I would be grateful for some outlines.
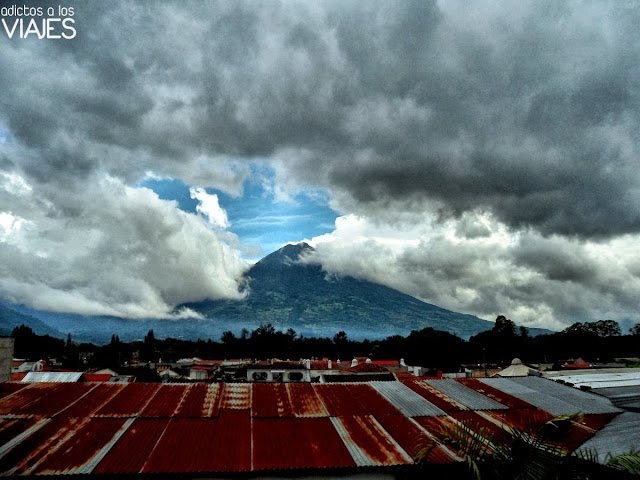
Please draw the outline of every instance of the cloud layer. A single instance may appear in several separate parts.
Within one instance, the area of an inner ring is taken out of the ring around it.
[[[601,316],[637,321],[638,265],[631,249],[640,232],[639,120],[640,5],[616,2],[477,2],[420,0],[400,3],[388,1],[268,2],[74,2],[77,37],[70,41],[0,38],[0,167],[5,174],[0,203],[0,238],[0,255],[22,259],[19,267],[3,267],[1,297],[40,305],[44,295],[79,295],[89,303],[114,304],[123,315],[141,305],[174,305],[199,295],[236,296],[240,263],[228,246],[238,239],[218,228],[226,224],[203,204],[203,210],[218,227],[205,229],[203,219],[182,216],[173,206],[130,188],[148,174],[181,179],[195,189],[211,187],[239,195],[251,162],[270,163],[277,171],[277,190],[284,198],[306,188],[327,190],[337,211],[368,226],[353,261],[354,240],[339,223],[322,257],[329,267],[392,284],[427,301],[492,318],[501,312],[520,322],[556,327]],[[173,263],[189,288],[151,268],[121,268],[131,257],[127,247],[149,240],[161,264],[177,252],[172,234],[193,245],[194,255]],[[81,261],[78,234],[96,236],[87,255],[96,254],[107,243],[121,255],[110,252],[112,281],[92,283],[96,266]],[[129,298],[133,288],[110,288],[126,277],[156,286],[140,298]],[[196,250],[211,256],[192,274]],[[15,181],[31,187],[28,200],[15,193]],[[133,226],[144,211],[148,214],[147,225]],[[207,269],[216,270],[216,280],[205,280]]]

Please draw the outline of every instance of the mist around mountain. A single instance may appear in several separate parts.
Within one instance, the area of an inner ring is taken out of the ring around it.
[[[332,336],[343,330],[353,339],[378,339],[397,334],[408,335],[411,331],[428,327],[449,332],[466,339],[475,334],[492,328],[493,323],[474,316],[454,312],[426,303],[388,287],[348,276],[336,276],[323,271],[320,265],[299,262],[300,257],[313,251],[309,245],[303,243],[284,247],[260,260],[247,273],[249,293],[244,301],[207,301],[185,305],[209,318],[222,319],[231,325],[249,318],[260,324],[268,322],[283,330],[290,328],[303,335],[316,336]]]
[[[265,323],[270,323],[278,330],[294,329],[296,333],[307,336],[332,337],[342,330],[353,340],[380,339],[395,335],[407,335],[412,331],[429,327],[454,334],[466,340],[477,333],[491,329],[495,323],[471,315],[458,313],[426,303],[388,287],[348,276],[337,276],[323,271],[321,265],[299,262],[301,256],[312,253],[312,246],[303,243],[285,246],[260,260],[246,274],[248,294],[244,300],[208,300],[183,305],[201,314],[204,319],[174,320],[132,320],[109,317],[90,317],[79,315],[37,311],[24,306],[6,304],[0,312],[0,327],[12,328],[24,315],[34,319],[28,324],[36,333],[45,334],[60,333],[62,337],[70,333],[75,340],[106,344],[115,332],[124,341],[141,340],[151,328],[159,338],[202,339],[219,339],[225,330],[239,335],[243,329],[252,330]],[[531,329],[531,334],[550,333],[545,330]]]

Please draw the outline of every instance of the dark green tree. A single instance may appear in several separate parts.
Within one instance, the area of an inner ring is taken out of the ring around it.
[[[154,334],[153,329],[150,329],[145,337],[141,353],[141,360],[149,362],[153,362],[157,360],[156,349],[156,340]]]

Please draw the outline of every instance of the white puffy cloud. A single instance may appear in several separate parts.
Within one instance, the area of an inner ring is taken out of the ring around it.
[[[192,199],[196,199],[200,202],[196,208],[197,212],[203,214],[208,218],[210,223],[221,228],[226,228],[230,226],[226,211],[220,206],[217,194],[208,194],[204,188],[192,187],[190,190],[190,195]]]
[[[558,236],[544,237],[534,232],[512,232],[507,227],[486,214],[467,213],[462,219],[443,222],[434,217],[430,223],[385,225],[365,217],[349,215],[338,218],[333,232],[310,240],[316,251],[304,261],[320,263],[328,273],[353,276],[389,286],[433,304],[456,311],[473,314],[491,320],[502,313],[522,325],[560,330],[575,322],[613,318],[627,325],[640,321],[640,314],[636,309],[637,293],[640,289],[640,268],[635,247],[640,239],[637,235],[604,242],[583,242]]]
[[[47,210],[42,209],[42,201],[33,191],[30,196],[14,195],[12,204],[32,213],[17,230],[18,221],[4,212],[3,217],[15,234],[5,234],[4,242],[0,243],[0,297],[15,303],[23,303],[38,309],[94,315],[111,315],[129,318],[177,318],[193,315],[193,311],[174,311],[179,304],[211,298],[242,298],[242,275],[247,266],[223,238],[230,233],[213,231],[203,218],[179,210],[175,202],[161,200],[149,189],[128,187],[115,178],[102,177],[77,190],[59,193],[72,198],[76,210],[64,216],[60,215],[57,199],[52,199]]]

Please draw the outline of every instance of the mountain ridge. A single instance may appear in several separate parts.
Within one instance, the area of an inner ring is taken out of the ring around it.
[[[354,338],[381,338],[395,334],[408,335],[411,331],[429,327],[450,332],[466,338],[492,327],[494,323],[471,315],[458,313],[424,302],[409,295],[379,284],[349,276],[330,275],[318,264],[299,262],[300,256],[314,249],[305,243],[287,245],[258,261],[246,274],[248,282],[248,297],[242,301],[219,300],[191,303],[184,305],[206,316],[232,322],[236,319],[251,316],[260,323],[269,322],[277,328],[292,328],[303,335],[326,336],[344,330]]]
[[[6,311],[0,310],[0,327],[4,326],[7,331],[22,318],[28,320],[36,333],[46,334],[59,333],[61,339],[70,333],[76,341],[107,343],[113,334],[118,334],[122,341],[141,340],[151,328],[158,338],[173,337],[187,340],[208,339],[218,340],[224,331],[239,333],[244,329],[251,330],[270,322],[276,329],[285,330],[291,328],[301,335],[332,338],[337,332],[344,331],[354,340],[373,340],[395,335],[407,335],[412,331],[429,327],[455,334],[464,339],[493,327],[494,323],[472,315],[455,312],[422,301],[404,293],[379,284],[349,276],[341,276],[325,272],[320,264],[299,261],[301,257],[312,252],[314,248],[305,243],[286,245],[255,263],[245,275],[247,294],[243,300],[208,300],[183,304],[176,308],[187,307],[202,315],[204,319],[172,320],[149,319],[139,320],[40,311],[21,305],[14,305],[1,302]],[[530,329],[532,335],[551,332],[543,329]]]

